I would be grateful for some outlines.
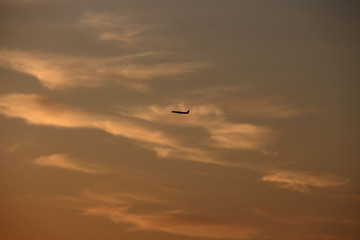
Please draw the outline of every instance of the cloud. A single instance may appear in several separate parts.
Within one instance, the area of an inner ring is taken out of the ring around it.
[[[197,216],[188,215],[178,211],[163,212],[159,213],[137,214],[130,213],[126,207],[122,208],[112,208],[101,207],[97,208],[90,208],[85,210],[85,214],[110,218],[113,222],[121,224],[126,223],[132,225],[131,230],[134,231],[139,230],[158,231],[194,237],[218,238],[237,239],[251,239],[258,234],[258,231],[254,228],[239,226],[235,224],[223,224],[207,222],[203,222],[191,219],[192,217],[197,218]]]
[[[143,81],[158,78],[175,76],[191,72],[206,66],[206,63],[197,62],[138,64],[134,63],[136,59],[157,54],[153,52],[148,52],[122,56],[116,57],[95,57],[73,56],[50,54],[35,52],[18,51],[2,49],[0,52],[0,66],[34,76],[45,87],[49,89],[64,89],[72,87],[95,87],[108,84],[120,84],[136,90],[144,91],[146,88]]]
[[[85,190],[79,197],[61,196],[51,196],[47,198],[54,204],[62,207],[80,210],[84,215],[101,217],[109,219],[118,224],[128,225],[128,231],[158,231],[173,234],[194,237],[241,239],[251,239],[259,234],[259,230],[253,227],[244,226],[233,223],[223,223],[211,217],[172,208],[166,201],[153,197],[131,193],[102,193]],[[146,210],[133,212],[132,209],[141,204],[143,206],[147,204],[156,204],[169,210],[156,211]]]
[[[114,69],[107,69],[108,73],[106,74],[123,76],[130,79],[140,79],[138,80],[145,79],[143,80],[159,77],[163,77],[183,74],[191,72],[196,69],[201,68],[206,66],[206,64],[198,62],[188,62],[190,63],[167,64],[157,64],[149,66],[139,66],[132,64],[127,66],[120,70]]]
[[[219,123],[224,121],[224,115],[222,111],[218,108],[214,106],[210,105],[201,105],[191,106],[191,110],[190,114],[186,116],[186,121],[185,121],[177,115],[173,114],[169,114],[173,110],[186,110],[190,109],[190,107],[183,104],[179,104],[175,105],[163,106],[154,105],[143,107],[144,106],[132,108],[127,111],[123,111],[122,114],[131,117],[142,119],[151,122],[160,122],[164,124],[171,125],[177,125],[181,124],[187,126],[198,126],[211,125]]]
[[[208,129],[211,134],[211,137],[220,147],[232,149],[241,149],[258,150],[264,153],[268,153],[265,147],[273,138],[272,132],[270,129],[249,124],[228,124],[224,123],[219,125],[221,126]]]
[[[358,220],[349,218],[345,218],[337,216],[310,216],[306,217],[300,217],[300,221],[301,220],[304,222],[302,223],[317,224],[321,224],[323,223],[328,224],[326,223],[333,224],[352,225],[356,226],[360,226],[360,222]]]
[[[109,206],[113,206],[114,207],[118,205],[131,205],[135,203],[160,203],[164,204],[167,202],[163,200],[153,197],[142,195],[141,194],[127,193],[114,192],[112,193],[102,194],[91,191],[89,189],[85,189],[81,194],[84,199],[92,201],[93,203],[97,203],[106,204]]]
[[[68,0],[1,0],[0,2],[3,3],[11,5],[16,5],[31,4],[45,2],[53,2],[66,1]]]
[[[225,119],[225,115],[221,109],[211,105],[197,105],[191,107],[191,114],[187,115],[185,120],[177,115],[168,115],[173,110],[186,110],[189,108],[182,104],[163,107],[154,105],[146,107],[141,107],[129,110],[130,111],[123,113],[127,116],[133,117],[145,120],[150,122],[154,122],[171,125],[191,126],[202,127],[210,134],[210,138],[212,141],[211,145],[221,148],[252,150],[257,150],[266,154],[270,152],[266,148],[267,144],[273,140],[276,132],[268,128],[245,123],[230,123]]]
[[[24,145],[24,142],[18,142],[20,143],[13,144],[7,147],[6,146],[6,151],[9,153],[13,153],[17,151]]]
[[[52,102],[47,98],[43,96],[32,94],[10,94],[0,97],[0,113],[10,117],[22,118],[31,124],[70,128],[88,128],[99,129],[111,134],[134,140],[144,147],[154,151],[161,157],[168,157],[213,164],[228,165],[228,163],[216,160],[206,151],[185,145],[178,140],[158,130],[154,130],[144,124],[136,123],[136,121],[118,117],[100,115],[96,115],[85,112],[80,109]]]
[[[314,108],[305,107],[295,104],[281,96],[264,96],[260,97],[253,93],[258,91],[249,85],[234,85],[232,86],[219,86],[204,88],[196,90],[191,90],[185,93],[180,93],[186,95],[199,97],[200,94],[202,99],[206,98],[212,101],[216,101],[219,106],[223,106],[229,112],[248,118],[257,117],[255,118],[270,119],[284,119],[297,117],[301,115],[317,112]]]
[[[152,149],[156,152],[159,157],[168,158],[174,158],[181,159],[198,162],[214,164],[232,167],[238,166],[238,165],[230,162],[224,161],[214,158],[214,154],[209,151],[205,151],[194,147],[190,147],[182,146],[179,145],[175,147],[165,147],[167,146],[161,147],[153,147]]]
[[[321,240],[355,240],[355,238],[350,235],[338,235],[320,234],[313,234],[305,236],[306,239]]]
[[[241,114],[247,117],[257,117],[271,119],[281,119],[292,118],[297,117],[301,115],[310,113],[315,111],[314,109],[301,107],[292,105],[288,103],[283,103],[287,101],[279,97],[262,97],[264,98],[243,99],[234,101],[224,102],[229,108],[233,108],[234,112],[238,114]]]
[[[123,15],[119,15],[108,13],[85,12],[80,18],[79,23],[80,27],[89,29],[95,32],[100,40],[108,40],[117,41],[127,45],[136,43],[144,40],[141,35],[152,30],[156,27],[148,24],[139,24],[131,17]]]
[[[118,135],[136,140],[154,143],[167,146],[172,146],[177,144],[174,141],[165,136],[159,131],[154,131],[141,127],[123,119],[114,118],[106,116],[92,115],[76,108],[52,102],[45,97],[33,94],[11,94],[0,97],[0,112],[10,117],[15,117],[22,118],[31,124],[46,125],[59,127],[76,128],[94,128],[103,130],[111,134]]]
[[[101,173],[105,172],[104,168],[90,164],[84,163],[78,160],[71,158],[66,154],[52,154],[54,155],[45,156],[38,158],[34,161],[34,163],[40,166],[58,167],[67,169],[77,171],[94,174]]]
[[[278,213],[270,212],[266,210],[257,208],[253,211],[254,215],[262,218],[277,222],[286,223],[286,224],[307,225],[318,226],[332,224],[354,226],[360,226],[360,222],[356,219],[352,218],[344,218],[340,216],[318,215],[304,215],[300,214],[287,216],[285,215],[279,215]]]
[[[267,172],[269,173],[262,177],[260,181],[269,182],[275,184],[279,187],[307,194],[307,193],[311,193],[311,188],[318,188],[331,189],[346,186],[350,181],[350,179],[346,177],[328,174],[320,174],[298,171],[293,171],[287,170],[278,169]]]

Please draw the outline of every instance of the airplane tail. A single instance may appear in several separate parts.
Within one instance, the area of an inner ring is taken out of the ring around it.
[[[189,113],[191,111],[189,110],[186,112]]]

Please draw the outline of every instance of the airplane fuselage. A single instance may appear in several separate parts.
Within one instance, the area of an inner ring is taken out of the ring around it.
[[[172,113],[183,114],[189,114],[190,110],[186,111],[188,112],[176,111],[172,111]]]

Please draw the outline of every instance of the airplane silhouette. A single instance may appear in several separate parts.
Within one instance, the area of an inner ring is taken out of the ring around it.
[[[186,111],[188,112],[176,111],[172,111],[172,113],[183,114],[189,114],[190,110]]]

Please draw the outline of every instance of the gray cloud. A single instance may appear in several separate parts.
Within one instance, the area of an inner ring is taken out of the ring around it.
[[[91,30],[95,36],[101,40],[110,41],[116,41],[128,45],[134,44],[145,40],[141,36],[141,34],[152,30],[157,27],[152,25],[146,24],[141,24],[136,22],[133,17],[122,15],[118,15],[109,13],[89,12],[85,12],[80,18],[78,23],[79,27],[86,29]]]

